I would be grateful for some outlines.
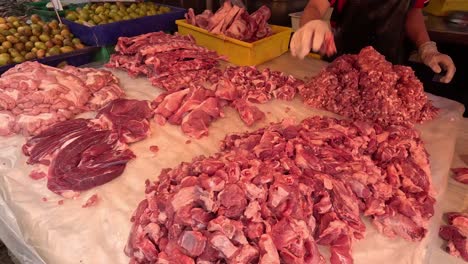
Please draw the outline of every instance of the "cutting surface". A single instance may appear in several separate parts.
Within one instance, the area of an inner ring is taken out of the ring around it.
[[[144,197],[144,183],[146,179],[155,180],[162,168],[171,167],[200,155],[210,155],[218,150],[219,142],[227,133],[250,131],[291,116],[298,121],[312,115],[334,115],[329,112],[308,108],[297,98],[290,102],[274,100],[258,107],[266,113],[267,120],[247,129],[233,109],[226,108],[225,117],[214,122],[209,129],[209,136],[198,140],[190,139],[191,143],[187,144],[188,137],[183,134],[178,126],[166,125],[162,127],[152,123],[152,134],[150,138],[132,145],[131,148],[138,157],[129,163],[123,175],[109,183],[85,192],[77,200],[65,200],[63,205],[58,205],[58,201],[63,199],[48,190],[44,180],[34,181],[27,176],[32,167],[26,165],[20,149],[26,138],[20,136],[0,139],[0,230],[1,238],[23,262],[28,260],[33,263],[81,263],[128,263],[128,259],[123,253],[130,227],[130,217],[137,205]],[[431,263],[449,263],[456,260],[440,250],[441,241],[435,239],[445,202],[440,204],[431,223],[431,231],[427,238],[420,243],[413,243],[398,239],[388,239],[378,233],[371,225],[367,225],[366,238],[354,244],[353,255],[356,263],[388,263],[389,258],[394,263],[425,263],[424,258],[426,246],[431,245],[431,252],[439,250],[435,256],[439,262]],[[430,96],[435,105],[443,109],[437,119],[418,126],[429,153],[434,185],[440,197],[447,186],[448,171],[453,157],[457,129],[461,120],[462,106],[455,102],[440,97]],[[288,53],[262,66],[281,71],[301,78],[315,74],[327,63],[308,58],[302,61],[293,59]],[[120,78],[121,83],[129,98],[152,100],[163,91],[152,86],[145,78],[132,79],[123,71],[113,71]],[[451,181],[449,193],[454,196],[448,199],[461,207],[464,193],[459,191],[452,191],[453,187]],[[98,194],[100,200],[97,205],[89,208],[80,208],[92,194]],[[159,146],[159,153],[150,152],[150,146]]]

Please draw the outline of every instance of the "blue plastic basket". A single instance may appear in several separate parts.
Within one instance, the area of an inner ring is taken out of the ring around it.
[[[186,9],[165,5],[161,5],[171,8],[170,12],[162,14],[121,21],[90,27],[73,22],[62,18],[63,23],[67,25],[72,33],[82,41],[86,45],[103,47],[116,44],[119,37],[131,37],[152,32],[161,31],[176,31],[177,27],[175,21],[184,17]]]
[[[101,48],[97,47],[85,47],[85,48],[66,53],[61,54],[59,55],[51,56],[39,59],[31,60],[32,61],[37,61],[44,64],[51,66],[56,66],[65,61],[68,65],[77,66],[87,64],[93,61],[94,54]],[[9,64],[0,67],[0,74],[2,74],[9,69],[15,66],[17,64]]]

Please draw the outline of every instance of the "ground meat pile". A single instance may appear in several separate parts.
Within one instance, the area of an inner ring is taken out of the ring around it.
[[[209,157],[197,157],[191,163],[185,162],[174,168],[162,170],[158,181],[153,183],[147,182],[144,200],[138,206],[131,220],[133,224],[125,252],[131,259],[130,263],[308,263],[324,263],[324,259],[318,251],[317,244],[330,247],[331,263],[352,263],[351,247],[354,239],[363,239],[365,232],[365,226],[361,219],[360,214],[370,217],[376,228],[385,235],[391,237],[399,236],[412,241],[419,241],[425,236],[429,219],[433,214],[435,199],[430,195],[431,185],[428,157],[417,132],[409,126],[395,125],[384,128],[358,121],[354,122],[329,118],[311,117],[296,125],[288,120],[251,133],[228,135],[222,143],[221,151]]]
[[[365,120],[387,124],[393,124],[405,121],[417,123],[432,119],[437,115],[438,109],[433,106],[424,93],[422,84],[417,78],[410,67],[392,64],[384,59],[386,58],[371,47],[366,47],[357,55],[343,55],[332,62],[329,66],[314,77],[304,86],[298,89],[305,103],[312,107],[324,109],[357,120]]]
[[[13,134],[36,135],[58,122],[73,118],[77,114],[91,110],[96,110],[113,100],[121,97],[125,94],[119,85],[119,81],[113,74],[108,71],[89,68],[78,68],[71,66],[60,69],[44,65],[37,62],[26,62],[18,65],[2,74],[0,81],[0,137]]]

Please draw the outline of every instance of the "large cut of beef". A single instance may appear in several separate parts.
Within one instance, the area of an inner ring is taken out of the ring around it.
[[[54,192],[68,198],[76,196],[79,192],[108,182],[122,174],[127,162],[135,156],[125,143],[133,142],[144,139],[149,133],[149,124],[147,119],[153,115],[149,102],[136,100],[118,99],[112,101],[99,111],[97,119],[75,119],[59,122],[29,139],[23,147],[24,155],[29,156],[27,163],[35,166],[30,175],[33,179],[47,178],[47,187]]]
[[[352,240],[365,238],[365,226],[360,217],[361,213],[369,217],[380,232],[389,237],[401,237],[413,241],[419,241],[425,236],[429,219],[434,213],[434,199],[431,194],[431,186],[428,156],[416,130],[407,125],[394,125],[384,128],[378,125],[329,118],[311,117],[298,124],[287,120],[250,133],[228,135],[222,143],[221,151],[209,157],[197,157],[191,162],[184,162],[172,169],[164,169],[155,183],[146,182],[145,198],[138,206],[131,219],[133,224],[125,251],[131,259],[130,263],[308,263],[314,264],[325,263],[316,245],[329,246],[331,255],[330,263],[352,263]]]
[[[451,212],[445,214],[448,222],[448,225],[441,226],[439,232],[439,236],[443,239],[447,241],[446,249],[448,253],[454,256],[461,257],[463,260],[468,262],[468,214],[466,213]]]
[[[271,16],[271,11],[266,5],[262,6],[255,12],[249,15],[246,9],[231,4],[231,1],[225,1],[222,7],[213,14],[210,10],[205,10],[202,14],[196,15],[191,7],[185,16],[187,23],[207,30],[212,33],[223,35],[244,41],[251,42],[270,36],[273,33],[271,27],[267,24]]]
[[[220,76],[220,70],[215,68],[220,58],[215,52],[207,50],[206,48],[196,45],[195,40],[190,36],[172,35],[161,32],[154,32],[130,38],[124,37],[119,38],[116,47],[116,53],[112,55],[110,61],[106,66],[112,68],[120,68],[126,70],[131,76],[135,77],[141,74],[146,75],[150,80],[154,86],[160,87],[170,91],[175,91],[186,87],[191,83],[201,83],[209,80],[210,76]]]
[[[439,110],[433,106],[424,93],[423,86],[409,66],[393,65],[374,49],[367,46],[356,55],[344,55],[336,59],[309,82],[300,88],[299,92],[303,98],[305,103],[315,108],[321,108],[356,120],[366,120],[383,124],[391,124],[405,122],[419,123],[434,118]]]
[[[36,135],[57,122],[67,120],[82,112],[90,110],[96,110],[111,101],[124,95],[123,90],[119,87],[117,78],[108,71],[88,68],[79,68],[68,66],[63,69],[54,68],[35,62],[25,62],[14,67],[3,74],[0,79],[0,135],[8,135],[16,133],[21,133],[25,135]]]

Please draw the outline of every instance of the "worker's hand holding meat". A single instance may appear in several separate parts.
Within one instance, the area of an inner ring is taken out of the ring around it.
[[[298,57],[302,59],[309,53],[311,49],[315,52],[318,52],[323,55],[325,54],[329,56],[336,53],[336,49],[333,38],[333,35],[329,26],[326,21],[318,20],[313,20],[308,22],[299,29],[293,36],[291,42],[291,52],[293,56]]]
[[[453,61],[448,55],[440,53],[437,48],[436,43],[431,41],[429,41],[419,46],[419,54],[423,63],[432,69],[436,73],[441,73],[442,69],[446,70],[445,76],[441,78],[441,82],[445,83],[449,83],[452,79],[455,73],[456,69]]]

